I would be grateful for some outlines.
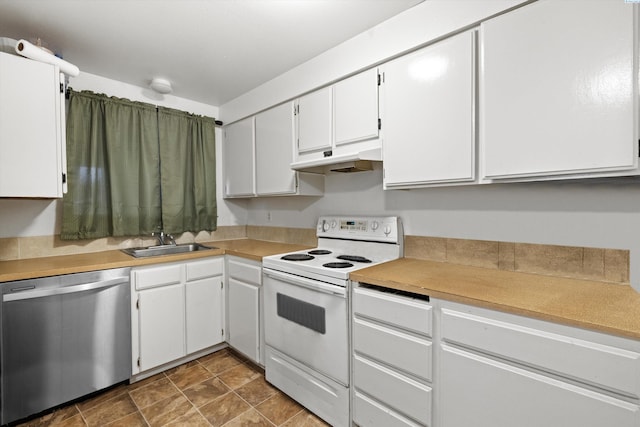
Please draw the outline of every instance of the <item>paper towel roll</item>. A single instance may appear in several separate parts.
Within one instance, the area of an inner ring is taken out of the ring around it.
[[[25,57],[38,61],[50,64],[57,65],[62,73],[74,77],[78,76],[80,71],[78,67],[66,61],[46,52],[38,47],[25,40],[22,39],[17,42],[15,49],[17,53]]]

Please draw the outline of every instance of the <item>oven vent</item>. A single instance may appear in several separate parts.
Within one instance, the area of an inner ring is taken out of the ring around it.
[[[373,165],[372,161],[368,160],[359,160],[355,161],[336,164],[331,166],[329,170],[332,172],[336,172],[349,173],[354,172],[369,171],[373,170]]]

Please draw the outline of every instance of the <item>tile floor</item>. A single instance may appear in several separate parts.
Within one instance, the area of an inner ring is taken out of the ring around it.
[[[130,385],[121,385],[89,399],[60,409],[22,424],[19,426],[113,426],[217,426],[233,427],[248,426],[319,427],[328,425],[265,381],[263,371],[227,348]]]

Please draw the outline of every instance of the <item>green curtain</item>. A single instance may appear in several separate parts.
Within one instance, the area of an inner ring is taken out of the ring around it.
[[[176,234],[187,231],[196,232],[203,230],[212,231],[216,229],[217,223],[216,188],[215,129],[215,119],[195,115],[176,110],[158,107],[158,125],[160,156],[162,212],[162,223],[165,231]]]
[[[75,92],[71,90],[67,119],[68,191],[63,200],[63,216],[61,239],[89,239],[110,236],[121,236],[149,234],[161,225],[159,159],[157,117],[156,107],[148,104],[95,94],[89,91]]]
[[[187,231],[215,230],[217,225],[215,149],[215,120],[167,108],[157,108],[153,105],[112,97],[87,91],[77,92],[71,91],[67,119],[68,193],[64,196],[61,238],[66,240],[98,238],[108,236],[128,236],[147,235],[159,229],[175,234]]]

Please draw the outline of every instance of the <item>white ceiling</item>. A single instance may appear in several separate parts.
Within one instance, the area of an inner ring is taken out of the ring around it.
[[[140,86],[147,86],[153,76],[168,78],[174,86],[173,95],[218,106],[232,99],[424,0],[28,0],[0,0],[0,36],[33,41],[40,38],[45,46],[86,72]]]

